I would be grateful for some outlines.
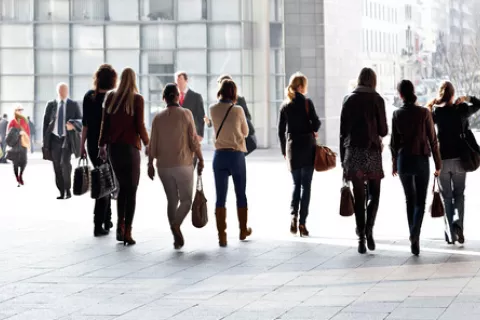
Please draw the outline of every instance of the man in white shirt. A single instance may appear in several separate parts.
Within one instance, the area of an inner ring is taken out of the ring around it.
[[[81,120],[82,117],[78,103],[68,98],[69,90],[68,85],[64,83],[57,84],[57,99],[48,102],[45,111],[43,126],[43,159],[52,161],[54,169],[57,187],[60,192],[60,196],[56,199],[67,199],[71,198],[71,178],[72,170],[71,159],[72,151],[66,144],[67,131],[76,130],[70,121],[75,120]]]

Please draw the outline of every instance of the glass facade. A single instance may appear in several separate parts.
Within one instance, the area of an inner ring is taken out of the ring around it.
[[[32,115],[36,123],[40,126],[46,102],[56,97],[55,89],[58,82],[69,83],[71,98],[81,102],[85,93],[92,85],[92,75],[98,66],[104,62],[112,64],[119,72],[128,65],[137,71],[139,88],[145,98],[148,118],[162,107],[161,95],[162,87],[168,82],[173,82],[173,73],[178,70],[185,70],[189,75],[192,89],[202,94],[206,107],[215,100],[217,86],[216,79],[221,74],[229,72],[237,83],[241,94],[245,96],[260,135],[261,144],[268,147],[277,140],[271,134],[275,125],[278,106],[283,97],[284,79],[283,0],[69,0],[0,0],[0,112],[10,112],[15,102],[22,102],[28,115]]]

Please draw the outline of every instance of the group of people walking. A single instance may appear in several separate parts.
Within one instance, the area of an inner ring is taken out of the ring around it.
[[[68,97],[68,86],[62,83],[57,86],[58,98],[47,103],[43,126],[44,144],[42,148],[44,159],[52,161],[60,200],[71,198],[71,154],[84,158],[88,157],[95,168],[109,162],[118,182],[116,239],[130,245],[136,244],[132,236],[137,190],[140,179],[141,152],[143,147],[148,158],[148,177],[153,180],[157,172],[168,200],[167,214],[176,249],[182,248],[185,242],[181,229],[182,224],[192,206],[194,172],[201,176],[205,165],[201,147],[205,125],[214,129],[215,152],[213,161],[216,195],[215,214],[219,245],[223,247],[227,245],[226,205],[229,177],[232,176],[237,202],[237,215],[239,223],[239,239],[244,240],[253,233],[248,224],[248,203],[246,193],[246,158],[251,117],[244,98],[238,95],[236,84],[228,74],[218,78],[218,102],[209,107],[209,117],[205,115],[202,96],[188,87],[188,75],[184,72],[175,73],[175,83],[168,83],[163,90],[163,97],[166,107],[154,116],[149,136],[144,121],[144,100],[137,88],[135,71],[129,68],[124,69],[118,82],[116,72],[111,65],[105,64],[99,67],[94,76],[93,88],[85,94],[82,113],[78,104]],[[412,254],[420,254],[420,236],[430,176],[429,157],[433,156],[435,165],[434,176],[438,179],[446,215],[445,239],[449,244],[464,243],[463,225],[465,208],[464,191],[467,171],[474,171],[464,166],[465,145],[479,155],[480,150],[469,128],[469,117],[480,109],[480,99],[468,96],[455,98],[455,89],[448,80],[440,86],[438,97],[425,107],[418,105],[413,84],[405,79],[398,84],[398,93],[404,105],[393,113],[391,128],[392,175],[399,176],[405,193]],[[384,99],[376,91],[376,74],[371,68],[365,68],[360,72],[356,89],[344,99],[340,121],[340,159],[343,170],[343,179],[352,184],[359,254],[376,248],[373,231],[378,210],[381,190],[381,181],[385,176],[382,163],[383,139],[388,133]],[[278,133],[282,154],[286,159],[292,177],[293,189],[290,207],[290,232],[305,237],[310,235],[307,226],[318,134],[321,124],[312,101],[308,97],[308,78],[300,73],[291,76],[279,114]],[[22,185],[31,130],[19,104],[15,109],[15,116],[8,126],[8,130],[18,129],[18,147],[10,149],[17,182]],[[112,194],[95,200],[94,215],[94,236],[105,236],[113,228],[111,203]]]
[[[435,166],[434,179],[439,178],[439,185],[444,204],[446,219],[445,238],[448,244],[464,243],[463,223],[464,217],[464,196],[466,171],[474,171],[465,162],[465,153],[471,153],[477,158],[480,150],[469,127],[469,117],[480,109],[480,100],[470,96],[463,96],[455,99],[455,89],[449,81],[444,82],[439,89],[438,97],[424,107],[417,104],[414,86],[409,80],[402,80],[398,86],[398,92],[404,105],[394,112],[392,121],[390,146],[392,157],[392,175],[399,176],[405,193],[412,255],[420,254],[420,234],[425,211],[425,206],[430,175],[429,157],[433,155]],[[379,204],[381,184],[384,174],[382,163],[383,138],[389,133],[385,113],[384,101],[376,91],[376,75],[372,69],[365,68],[361,71],[358,81],[358,86],[353,93],[345,98],[341,114],[340,135],[340,153],[345,179],[351,182],[353,189],[357,234],[359,238],[358,252],[364,254],[368,250],[375,250],[373,231]]]

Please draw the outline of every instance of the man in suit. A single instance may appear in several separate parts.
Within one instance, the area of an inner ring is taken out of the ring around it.
[[[196,128],[198,138],[200,143],[203,141],[205,124],[204,121],[205,114],[203,98],[202,98],[201,94],[195,92],[188,87],[188,77],[187,73],[183,71],[180,71],[175,74],[175,82],[179,89],[180,93],[180,97],[179,104],[184,108],[188,109],[192,112]],[[195,157],[194,162],[194,166],[196,166],[197,160]]]
[[[29,115],[27,118],[27,119],[30,130],[31,142],[31,153],[34,153],[35,147],[34,149],[34,145],[36,141],[36,130],[35,125],[31,119]]]
[[[5,157],[6,155],[6,136],[8,124],[8,118],[7,114],[4,114],[2,118],[1,120],[0,118],[0,146],[2,153],[1,151],[0,163],[7,163],[7,161]]]
[[[71,198],[71,182],[72,168],[71,161],[72,149],[68,146],[67,131],[76,130],[71,122],[81,121],[82,117],[79,105],[74,101],[68,98],[69,90],[68,85],[64,83],[57,84],[57,99],[48,102],[45,111],[43,126],[43,159],[52,161],[54,169],[57,187],[60,192],[60,196],[56,199],[67,199]]]

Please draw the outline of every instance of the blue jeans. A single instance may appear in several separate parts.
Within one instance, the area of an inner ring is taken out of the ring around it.
[[[309,212],[309,207],[311,195],[311,186],[314,169],[312,165],[311,167],[305,167],[297,169],[291,171],[294,186],[293,191],[291,205],[291,210],[292,215],[297,215],[300,208],[300,215],[299,224],[304,225]]]
[[[246,167],[245,156],[243,152],[224,150],[216,150],[214,156],[213,163],[213,167],[215,182],[217,199],[216,202],[216,208],[225,208],[228,189],[228,182],[229,176],[232,176],[237,200],[237,208],[248,208],[246,193]]]
[[[460,159],[446,159],[442,161],[443,166],[440,175],[440,189],[444,202],[446,216],[445,227],[446,225],[445,237],[451,241],[455,240],[454,233],[455,232],[454,227],[455,225],[463,229],[464,215],[464,193],[466,182],[466,173],[461,164]],[[458,218],[455,220],[455,210],[457,210]]]
[[[407,215],[410,233],[410,237],[414,239],[420,237],[421,229],[424,217],[430,172],[429,161],[428,157],[412,156],[404,156],[400,155],[398,159],[399,176],[402,183],[406,199]],[[410,165],[405,166],[406,162]]]

